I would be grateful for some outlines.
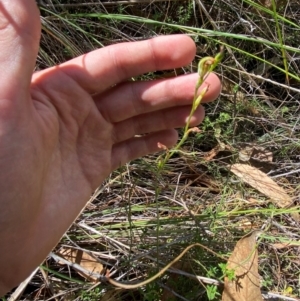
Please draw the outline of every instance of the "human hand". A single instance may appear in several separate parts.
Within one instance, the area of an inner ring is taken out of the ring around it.
[[[119,44],[94,51],[55,67],[36,73],[32,76],[38,49],[40,30],[39,12],[34,1],[4,0],[0,2],[0,144],[0,203],[2,209],[0,213],[0,296],[24,279],[42,261],[75,219],[86,203],[94,189],[116,168],[131,160],[158,150],[157,142],[170,147],[175,144],[178,137],[175,128],[184,126],[187,117],[189,116],[197,75],[189,75],[170,79],[147,82],[127,81],[132,77],[151,71],[176,68],[190,63],[195,56],[195,46],[192,40],[185,36],[167,36],[141,42]],[[205,81],[211,87],[205,96],[204,102],[214,100],[220,92],[220,83],[216,75],[212,74]],[[201,106],[195,113],[191,121],[191,126],[198,124],[205,115]]]

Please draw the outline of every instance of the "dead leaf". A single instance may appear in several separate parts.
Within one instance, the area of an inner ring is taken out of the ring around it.
[[[193,132],[194,133],[201,133],[202,131],[197,127],[192,127],[194,128],[189,128],[187,132],[189,133]]]
[[[263,162],[267,162],[272,163],[273,159],[273,153],[265,148],[260,146],[254,145],[253,147],[252,158],[258,161]]]
[[[204,158],[206,161],[210,161],[219,153],[220,149],[219,145],[218,145],[212,149],[207,153],[206,154]]]
[[[252,166],[244,164],[233,164],[230,170],[243,181],[259,191],[268,197],[272,200],[275,201],[278,206],[283,208],[289,206],[292,202],[292,201],[288,194],[275,182],[264,173]]]
[[[224,143],[218,140],[218,145],[205,154],[204,158],[206,161],[210,161],[222,151],[229,151],[233,152],[233,148],[229,145],[227,145]]]
[[[227,268],[229,270],[235,270],[235,276],[234,280],[229,280],[228,277],[225,277],[224,286],[224,290],[222,296],[222,301],[263,301],[262,295],[260,289],[260,283],[258,271],[258,253],[256,247],[256,239],[260,232],[261,231],[254,231],[240,239],[237,243],[235,248],[228,261]]]
[[[247,146],[245,147],[239,151],[238,157],[239,155],[239,160],[245,162],[249,161],[253,152],[253,147],[249,146]]]
[[[77,270],[77,272],[83,277],[91,281],[97,281],[98,277],[93,276],[92,273],[102,274],[104,270],[104,268],[102,264],[97,261],[94,257],[85,252],[84,251],[71,248],[61,248],[58,253],[58,255],[70,262],[75,263],[84,269]],[[73,268],[76,269],[76,267]]]
[[[246,145],[242,148],[239,151],[239,160],[245,162],[249,161],[251,158],[259,162],[266,163],[264,162],[272,163],[273,159],[273,155],[272,152],[263,147],[251,143]]]

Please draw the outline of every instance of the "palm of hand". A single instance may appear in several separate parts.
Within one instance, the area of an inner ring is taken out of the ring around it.
[[[34,75],[31,89],[33,116],[36,116],[34,128],[42,133],[33,137],[42,138],[44,145],[40,145],[39,149],[45,152],[48,159],[44,162],[49,168],[48,172],[52,173],[55,181],[59,178],[64,185],[71,188],[76,188],[78,184],[88,186],[90,192],[97,187],[106,176],[114,169],[132,159],[157,150],[156,142],[160,141],[168,145],[173,144],[176,140],[176,133],[171,129],[184,123],[184,115],[188,113],[189,107],[182,107],[165,111],[163,109],[172,105],[175,98],[166,88],[168,82],[144,83],[125,83],[112,88],[101,85],[98,91],[93,91],[93,87],[84,88],[73,79],[68,72],[74,73],[73,67],[66,66],[56,67]],[[154,134],[138,138],[134,136],[143,133],[156,132]],[[156,101],[156,97],[165,99],[160,104]],[[147,91],[150,97],[144,96]],[[199,115],[195,118],[199,121]]]
[[[111,155],[113,142],[112,137],[113,125],[103,117],[98,109],[92,96],[66,74],[57,70],[53,70],[53,74],[47,74],[45,78],[40,79],[40,74],[34,76],[31,92],[32,101],[36,116],[36,129],[41,133],[35,137],[42,137],[42,144],[40,148],[43,152],[47,153],[45,163],[48,169],[48,178],[50,182],[52,181],[63,183],[63,189],[68,189],[72,190],[79,187],[83,191],[91,193],[109,173],[112,169]]]

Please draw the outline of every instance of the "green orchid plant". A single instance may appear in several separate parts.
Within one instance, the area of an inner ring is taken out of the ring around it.
[[[201,86],[204,82],[207,77],[218,65],[221,61],[223,57],[223,48],[215,57],[210,57],[208,56],[201,59],[198,64],[198,76],[199,74],[198,80],[195,86],[194,96],[191,110],[184,129],[184,134],[179,142],[174,148],[170,150],[165,146],[159,143],[158,144],[159,148],[167,151],[163,159],[161,155],[158,159],[158,167],[160,170],[163,169],[168,160],[177,152],[178,152],[183,143],[185,142],[191,132],[199,131],[199,128],[190,128],[190,121],[197,108],[199,107],[204,96],[207,92],[210,86],[205,86],[200,92],[199,90]]]

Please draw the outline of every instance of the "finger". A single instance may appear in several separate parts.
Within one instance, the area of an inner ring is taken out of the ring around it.
[[[178,107],[166,110],[161,111],[157,111],[153,113],[149,113],[144,115],[139,115],[135,117],[121,122],[116,124],[113,133],[113,139],[114,143],[118,143],[126,140],[137,135],[154,132],[159,132],[164,130],[183,127],[186,123],[190,114],[191,108],[189,105],[184,107]],[[203,121],[204,117],[204,108],[200,105],[193,115],[190,121],[190,126],[192,127],[197,125]]]
[[[156,152],[162,150],[158,147],[158,143],[162,144],[169,148],[170,148],[177,142],[178,136],[177,130],[172,129],[163,131],[149,134],[145,136],[139,137],[135,137],[128,140],[115,145],[112,151],[112,168],[115,169],[119,167],[132,160],[139,158],[148,154]]]
[[[191,38],[184,35],[174,35],[172,36],[164,36],[144,41],[138,42],[123,43],[106,47],[89,53],[79,57],[61,65],[60,69],[74,79],[79,84],[90,93],[100,93],[118,83],[122,82],[131,78],[151,71],[162,70],[180,67],[190,63],[195,55],[195,45]]]
[[[114,123],[122,121],[138,115],[147,113],[176,106],[181,106],[191,104],[193,100],[196,82],[198,79],[198,74],[191,74],[170,79],[145,82],[130,82],[117,86],[106,93],[95,97],[95,101],[98,108],[101,113],[107,121]],[[198,90],[201,91],[206,85],[210,86],[204,97],[203,103],[215,100],[219,95],[221,88],[220,80],[213,72],[205,81],[204,86]]]
[[[23,95],[28,98],[28,88],[30,84],[31,77],[34,67],[39,45],[40,25],[39,12],[34,0],[28,0],[24,1],[16,0],[5,0],[0,2],[0,45],[1,49],[0,54],[0,63],[1,67],[0,78],[0,99],[19,99],[18,95]]]

